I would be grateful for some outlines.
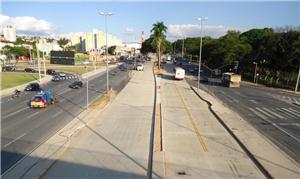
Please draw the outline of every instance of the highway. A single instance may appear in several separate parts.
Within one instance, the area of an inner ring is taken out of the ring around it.
[[[44,109],[33,109],[29,108],[27,103],[36,92],[22,92],[20,96],[16,98],[11,98],[11,96],[3,97],[1,100],[2,113],[1,114],[1,132],[2,136],[1,149],[1,174],[14,165],[19,160],[29,153],[67,124],[86,108],[86,86],[85,79],[81,80],[85,83],[81,89],[72,89],[67,86],[76,79],[68,79],[57,82],[50,82],[42,86],[43,89],[51,89],[58,99],[58,103],[51,105]],[[106,91],[106,72],[103,72],[89,78],[89,102],[101,95]],[[130,78],[130,71],[121,71],[117,68],[110,69],[110,87],[115,91],[119,91],[126,85]]]
[[[210,74],[205,71],[200,75],[208,77],[209,82],[201,83],[200,88],[213,95],[223,102],[227,106],[240,115],[243,119],[247,121],[252,125],[262,134],[275,144],[297,162],[300,163],[300,107],[296,104],[300,103],[300,96],[298,95],[283,91],[278,89],[270,88],[259,85],[255,85],[247,83],[242,83],[240,88],[228,88],[221,85],[220,79],[213,78],[209,78]],[[198,74],[186,72],[188,77],[192,77],[187,80],[190,85],[197,87],[197,80],[195,80]],[[187,70],[186,66],[183,65]]]

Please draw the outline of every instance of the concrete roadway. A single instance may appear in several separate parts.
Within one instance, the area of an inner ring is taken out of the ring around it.
[[[295,103],[300,102],[300,96],[281,90],[272,88],[268,88],[260,85],[256,86],[248,83],[242,83],[241,88],[227,88],[222,86],[219,79],[213,79],[209,78],[209,83],[201,83],[200,88],[214,95],[215,96],[233,110],[237,112],[240,116],[254,126],[259,131],[297,162],[300,163],[300,107],[294,104]],[[191,77],[190,80],[187,80],[190,85],[197,86],[197,80],[193,80],[197,77],[187,72],[187,76]]]
[[[82,89],[72,89],[67,86],[76,79],[71,79],[69,80],[65,80],[58,82],[50,82],[41,87],[44,89],[51,89],[57,97],[59,102],[44,109],[30,109],[27,104],[29,100],[36,92],[22,92],[20,96],[13,99],[9,96],[1,98],[2,113],[1,114],[1,160],[1,173],[4,172],[24,156],[30,152],[40,144],[51,136],[57,131],[63,127],[86,108],[86,88],[85,81]],[[106,89],[106,73],[103,72],[94,76],[89,79],[89,101],[91,101],[103,93]],[[128,71],[121,71],[116,68],[110,70],[110,85],[113,90],[120,90],[126,85],[130,78]]]
[[[253,178],[264,178],[257,168],[229,134],[218,122],[208,109],[207,104],[199,98],[190,88],[186,81],[179,81],[174,79],[171,65],[165,65],[166,72],[162,76],[161,85],[162,93],[161,91],[162,112],[163,118],[162,122],[163,130],[163,138],[164,172],[165,178]]]

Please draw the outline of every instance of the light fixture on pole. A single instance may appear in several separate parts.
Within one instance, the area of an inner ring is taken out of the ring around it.
[[[106,40],[106,53],[105,51],[106,57],[106,65],[107,81],[107,89],[106,91],[108,94],[109,90],[109,77],[108,62],[108,48],[107,33],[107,16],[111,16],[114,14],[110,12],[102,12],[99,14],[105,17],[105,24]]]
[[[201,17],[197,19],[199,20],[201,24],[200,28],[201,28],[200,43],[199,56],[198,71],[198,82],[197,89],[199,89],[200,81],[201,64],[202,50],[202,42],[203,28],[202,30],[203,21],[209,19],[206,17]]]

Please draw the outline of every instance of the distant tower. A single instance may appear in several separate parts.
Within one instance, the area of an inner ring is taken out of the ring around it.
[[[14,42],[16,41],[16,31],[14,27],[13,29],[13,27],[9,25],[9,26],[4,27],[3,30],[3,34],[5,39],[9,41]]]
[[[141,43],[145,42],[144,41],[144,31],[142,31],[141,34]]]

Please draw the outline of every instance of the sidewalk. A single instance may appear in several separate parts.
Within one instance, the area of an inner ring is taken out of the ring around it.
[[[152,73],[152,63],[145,64],[145,71],[141,72],[135,72],[131,80],[128,84],[119,94],[109,106],[91,123],[82,129],[73,137],[69,146],[64,153],[46,173],[44,173],[42,178],[142,178],[146,176],[147,168],[151,122],[152,116],[154,93],[154,81]]]

